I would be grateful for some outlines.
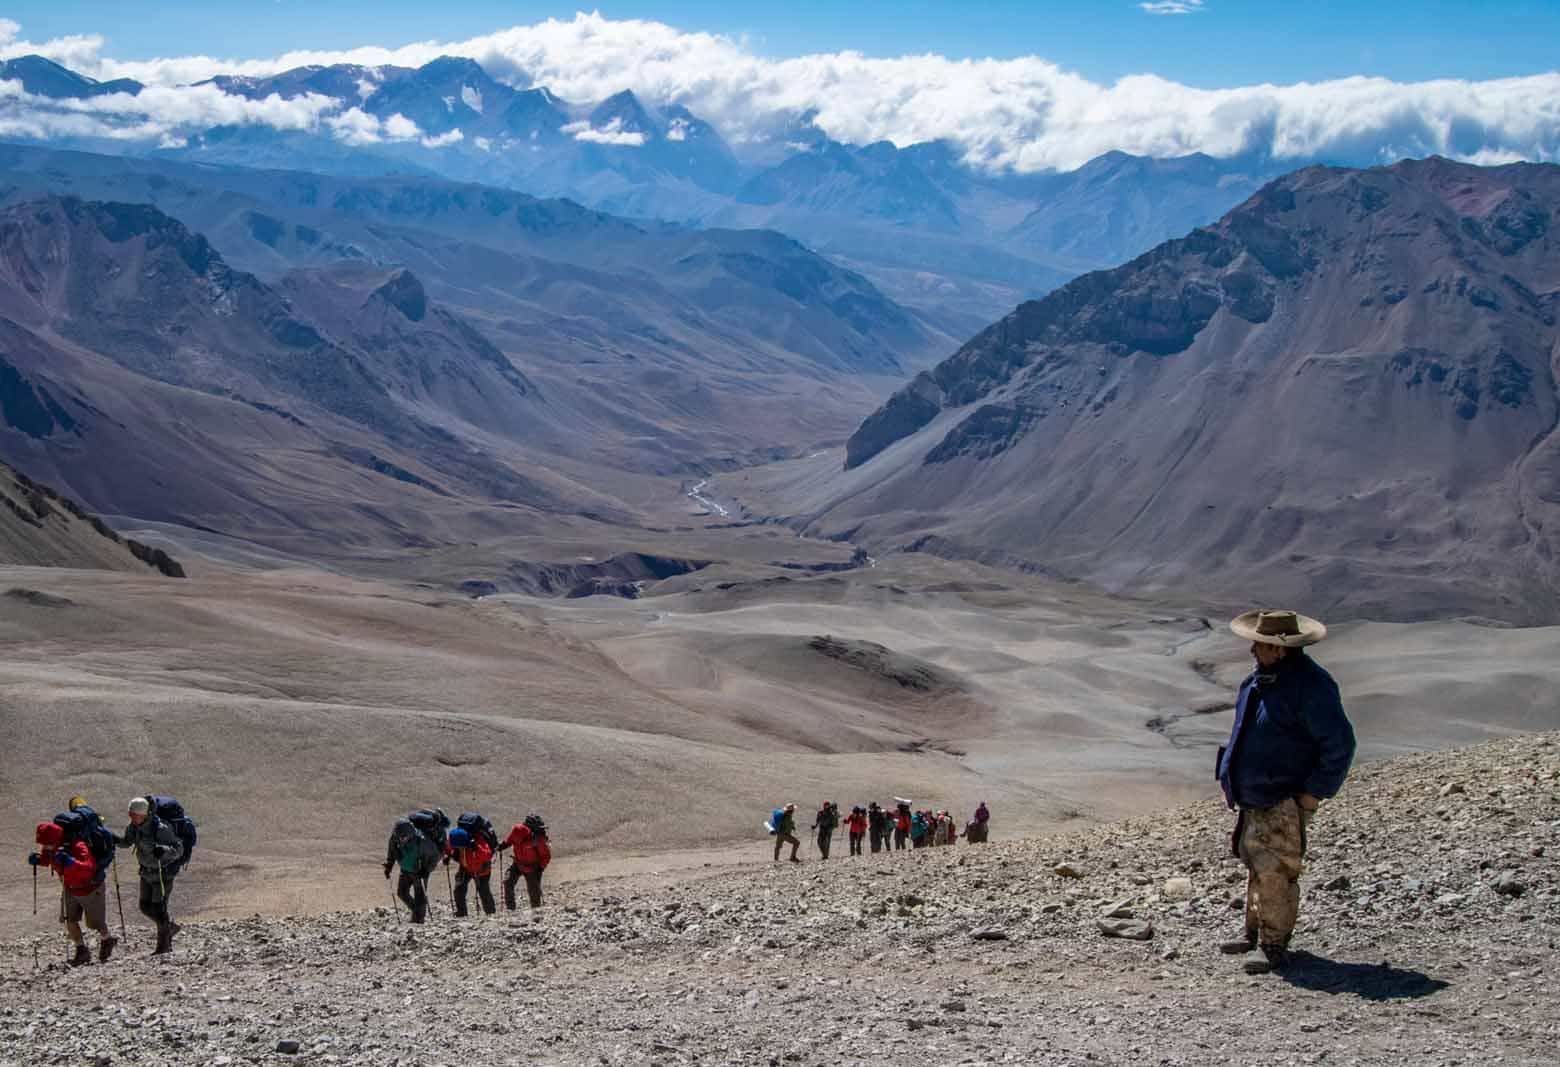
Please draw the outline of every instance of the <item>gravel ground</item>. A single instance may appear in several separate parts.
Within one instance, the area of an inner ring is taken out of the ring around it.
[[[135,919],[120,957],[69,972],[57,933],[0,945],[0,1063],[744,1064],[1297,1063],[1535,1064],[1560,1062],[1560,1023],[1550,976],[1560,972],[1560,734],[1538,734],[1360,767],[1314,823],[1294,969],[1279,976],[1248,977],[1216,944],[1239,933],[1243,869],[1227,855],[1231,816],[1212,802],[1064,836],[850,859],[771,865],[767,842],[757,843],[752,869],[691,873],[677,880],[625,878],[561,885],[541,912],[454,921],[445,902],[416,930],[388,908],[305,919],[266,917],[189,925],[171,958],[150,959],[151,930]]]

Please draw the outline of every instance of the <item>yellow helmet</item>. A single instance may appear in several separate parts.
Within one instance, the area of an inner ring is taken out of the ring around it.
[[[71,797],[68,803],[68,810],[75,811],[77,808],[89,806],[87,800],[83,795],[78,794]]]

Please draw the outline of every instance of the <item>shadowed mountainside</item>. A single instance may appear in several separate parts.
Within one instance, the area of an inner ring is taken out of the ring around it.
[[[137,572],[147,566],[168,577],[185,577],[183,567],[162,550],[122,536],[99,518],[86,512],[79,504],[0,462],[0,564],[95,569]],[[63,416],[45,392],[21,385],[0,394],[0,404],[8,420],[27,417],[27,405],[36,404],[33,415]],[[39,606],[65,606],[70,600],[22,587],[13,587],[5,594]]]

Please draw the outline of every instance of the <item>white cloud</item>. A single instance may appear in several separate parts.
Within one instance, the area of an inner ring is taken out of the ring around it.
[[[777,60],[756,55],[734,38],[680,30],[662,23],[580,14],[569,20],[551,19],[457,42],[427,41],[395,49],[361,48],[343,52],[296,52],[266,60],[230,61],[195,55],[129,62],[106,57],[99,37],[75,37],[33,44],[21,40],[14,22],[0,27],[0,57],[37,51],[98,79],[130,77],[164,88],[224,73],[266,75],[306,64],[419,65],[444,54],[474,58],[496,78],[518,86],[546,86],[567,101],[596,102],[627,88],[655,105],[681,104],[712,123],[733,143],[776,141],[804,113],[833,138],[856,143],[949,140],[977,165],[1024,170],[1074,167],[1110,149],[1160,156],[1200,151],[1223,157],[1252,150],[1284,158],[1326,157],[1361,162],[1435,153],[1461,158],[1560,159],[1560,73],[1476,82],[1449,80],[1409,83],[1361,77],[1284,86],[1257,85],[1221,90],[1197,89],[1147,74],[1099,84],[1038,57],[958,61],[934,54],[878,59],[847,51]],[[571,127],[580,140],[630,145],[631,131]],[[35,118],[11,112],[2,121],[31,123]],[[1194,8],[1193,0],[1159,0]]]
[[[324,95],[312,93],[285,99],[275,94],[256,100],[225,93],[213,85],[145,87],[139,94],[115,93],[80,99],[37,96],[26,92],[19,81],[0,82],[0,135],[45,139],[67,137],[100,137],[127,141],[148,140],[167,148],[184,142],[190,137],[216,126],[265,126],[279,131],[324,132],[351,146],[419,138],[422,132],[412,121],[398,114],[383,120]]]
[[[674,120],[669,124],[666,134],[667,141],[680,142],[686,140],[689,132],[689,122],[685,119],[679,118]]]
[[[340,113],[326,117],[324,125],[336,139],[348,145],[359,146],[382,142],[381,124],[377,118],[356,107],[352,107]]]
[[[631,131],[622,129],[622,118],[613,118],[605,126],[598,128],[592,127],[588,121],[579,121],[562,126],[561,132],[570,135],[577,141],[618,146],[641,147],[647,140],[646,134],[640,131]]]
[[[470,86],[463,85],[461,91],[461,98],[467,107],[479,114],[483,112],[483,103],[480,91]]]
[[[1182,15],[1193,14],[1204,10],[1204,0],[1151,0],[1139,4],[1140,8],[1147,13],[1155,15]]]
[[[385,137],[391,140],[410,140],[419,136],[420,130],[414,122],[397,112],[383,121],[383,129]]]
[[[432,149],[447,147],[459,143],[464,140],[464,134],[461,129],[457,128],[436,136],[425,136],[421,138],[420,142],[424,147]]]

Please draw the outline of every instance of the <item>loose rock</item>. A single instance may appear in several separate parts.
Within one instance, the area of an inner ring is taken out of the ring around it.
[[[1154,935],[1154,927],[1146,921],[1101,919],[1097,921],[1098,930],[1107,937],[1143,941],[1151,940]]]

